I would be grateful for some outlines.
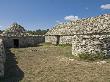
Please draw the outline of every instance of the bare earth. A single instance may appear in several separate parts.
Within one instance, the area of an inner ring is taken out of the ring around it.
[[[79,61],[69,58],[71,54],[71,46],[56,46],[43,44],[36,47],[32,47],[15,49],[13,48],[8,50],[7,53],[6,71],[6,73],[5,78],[1,81],[0,82],[110,82],[110,60],[105,60],[107,61],[106,63],[102,63],[92,62]]]

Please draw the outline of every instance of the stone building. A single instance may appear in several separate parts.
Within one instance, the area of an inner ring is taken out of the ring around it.
[[[72,36],[73,35],[67,34],[71,32],[69,32],[70,30],[68,28],[70,25],[69,23],[71,22],[68,23],[65,23],[56,25],[55,27],[48,31],[45,35],[45,41],[46,43],[59,44],[72,44]],[[67,28],[65,28],[66,26]]]
[[[48,42],[54,44],[72,44],[72,42],[74,35],[84,34],[88,34],[93,33],[91,34],[96,33],[100,33],[102,31],[103,33],[106,29],[106,32],[109,32],[110,30],[109,31],[110,27],[109,29],[110,23],[110,14],[103,14],[105,15],[101,15],[94,17],[89,17],[84,19],[80,19],[75,21],[72,21],[60,24],[57,25],[48,31],[45,36],[45,42]],[[103,30],[100,30],[101,29]]]
[[[96,17],[92,17],[85,20],[86,22],[83,21],[82,24],[83,25],[81,25],[77,28],[75,30],[77,33],[74,35],[72,41],[73,39],[72,44],[72,54],[76,56],[79,56],[79,54],[85,54],[85,53],[93,55],[98,54],[102,54],[106,56],[106,55],[110,55],[110,14],[103,14],[105,15],[101,15]]]
[[[45,42],[49,42],[55,44],[68,44],[66,43],[72,44],[72,53],[73,55],[77,55],[82,53],[97,54],[102,54],[109,55],[110,53],[110,14],[103,14],[105,15],[100,15],[95,17],[91,17],[84,19],[82,19],[78,20],[65,23],[57,25],[52,29],[47,32],[45,40]]]
[[[74,35],[73,41],[72,44],[72,54],[76,56],[79,56],[79,54],[84,54],[97,55],[97,54],[101,55],[101,54],[106,56],[109,55],[110,55],[110,34],[100,34],[102,33],[98,34],[100,33],[94,34],[95,33],[91,34],[79,35]]]
[[[17,24],[18,23],[13,23],[12,25],[1,34],[0,35],[0,77],[4,76],[4,66],[6,57],[5,52],[5,48],[14,48],[25,47],[38,46],[36,45],[45,41],[45,36],[41,35],[32,35],[28,33],[27,32],[22,26]]]
[[[23,47],[34,46],[38,44],[39,43],[44,42],[45,37],[42,35],[31,35],[28,33],[26,31],[22,26],[17,24],[18,23],[13,23],[11,26],[2,33],[2,38],[4,42],[5,47],[10,47],[8,48],[17,47],[15,48]]]

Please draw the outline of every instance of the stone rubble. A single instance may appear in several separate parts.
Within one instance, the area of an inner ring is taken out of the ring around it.
[[[104,61],[100,61],[96,63],[100,65],[102,64],[106,64],[108,62]]]

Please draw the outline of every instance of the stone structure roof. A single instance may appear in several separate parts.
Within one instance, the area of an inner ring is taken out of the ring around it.
[[[16,23],[13,23],[13,24],[9,26],[9,28],[5,30],[2,34],[2,36],[7,36],[9,37],[16,36],[14,37],[18,36],[19,37],[24,36],[28,36],[30,34],[26,33],[26,30],[20,25]]]
[[[82,19],[74,21],[68,22],[61,24],[56,25],[55,27],[47,32],[46,35],[67,35],[82,34],[98,34],[109,33],[110,31],[110,14],[103,14],[105,15],[100,15],[95,17],[85,18],[87,19]]]
[[[9,28],[4,31],[6,32],[25,32],[25,29],[20,25],[16,23],[13,23],[12,26],[11,24]]]

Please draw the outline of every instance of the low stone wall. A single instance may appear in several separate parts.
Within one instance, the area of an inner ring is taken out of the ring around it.
[[[48,43],[56,44],[57,40],[57,37],[55,36],[45,36],[45,42]]]
[[[60,36],[60,40],[59,44],[72,44],[72,37],[74,36]]]
[[[18,37],[11,37],[13,36],[9,37],[5,37],[5,35],[3,38],[5,46],[5,47],[12,48],[14,47],[14,42],[13,41],[14,39],[18,39],[19,41],[19,47],[29,47],[34,46],[40,43],[45,42],[45,36],[41,35],[43,36],[39,35],[37,36],[32,36]]]
[[[110,35],[76,35],[73,37],[72,46],[72,54],[76,56],[78,56],[78,54],[85,53],[94,54],[101,53],[106,55],[110,55]]]
[[[43,35],[36,35],[38,36],[33,36],[34,43],[37,44],[45,42],[45,36]]]
[[[24,38],[26,39],[21,41],[25,41],[25,46],[28,46],[26,47],[31,46],[36,46],[37,44],[45,42],[45,36],[41,35],[37,35],[39,36],[29,36]],[[23,45],[22,43],[21,45]]]
[[[54,37],[55,36],[45,36],[45,42],[48,43],[52,43],[52,41]]]
[[[59,37],[55,36],[45,36],[45,42],[48,43],[56,44],[58,41],[58,44],[72,44],[72,36],[57,36]],[[58,38],[59,38],[59,39],[58,40]]]
[[[4,76],[4,66],[6,57],[5,52],[4,45],[2,39],[0,39],[0,77]]]

